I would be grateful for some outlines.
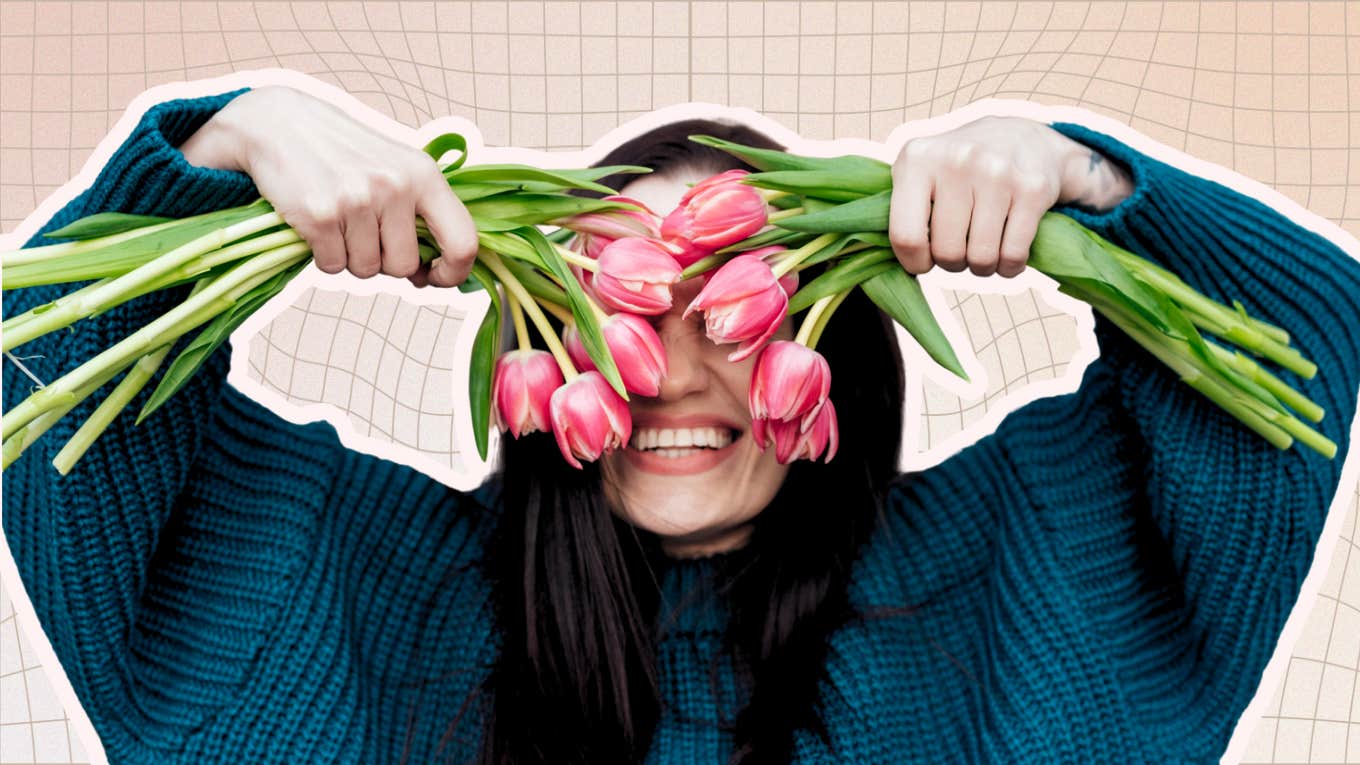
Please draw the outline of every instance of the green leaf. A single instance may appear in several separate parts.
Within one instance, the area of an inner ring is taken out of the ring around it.
[[[241,296],[235,303],[213,319],[179,354],[165,372],[157,386],[139,413],[136,423],[140,423],[167,401],[195,374],[218,347],[228,340],[232,332],[256,311],[282,290],[310,261],[305,261],[285,269]]]
[[[792,314],[807,309],[820,298],[844,291],[859,284],[897,263],[891,253],[877,250],[870,250],[848,256],[843,260],[829,267],[816,278],[804,285],[790,298],[788,311]]]
[[[521,190],[522,186],[515,184],[478,183],[467,183],[465,184],[450,184],[451,189],[459,200],[465,203],[502,194],[509,194]]]
[[[577,188],[591,190],[606,194],[615,194],[614,190],[583,177],[573,176],[570,171],[554,171],[513,164],[489,164],[461,168],[446,175],[451,183],[520,182],[537,182],[555,184],[565,188]]]
[[[806,258],[800,265],[800,268],[805,268],[831,259],[837,256],[846,246],[851,240],[851,235],[847,234],[839,237],[830,244],[822,248]]]
[[[770,228],[727,247],[718,250],[715,254],[726,254],[746,251],[774,245],[780,245],[793,246],[792,242],[801,242],[810,241],[810,237],[801,232],[793,232],[778,228]]]
[[[454,151],[460,152],[460,156],[449,165],[442,169],[446,173],[457,170],[468,159],[467,144],[466,140],[462,135],[455,133],[445,133],[432,140],[424,147],[424,151],[438,163],[447,152]]]
[[[492,231],[481,230],[481,222],[478,221],[479,230],[478,235],[480,246],[507,257],[526,262],[545,272],[549,268],[536,249],[522,238],[508,233],[502,230]],[[525,227],[519,226],[512,230],[518,230]]]
[[[496,359],[499,353],[501,316],[502,316],[501,300],[494,277],[488,268],[480,262],[474,262],[469,281],[475,281],[491,296],[491,301],[476,334],[470,362],[468,386],[471,419],[475,442],[480,459],[486,461],[491,423],[492,389]]]
[[[860,232],[849,235],[851,240],[865,243],[874,246],[891,248],[891,243],[887,234],[879,232]]]
[[[256,203],[183,220],[130,239],[100,246],[94,243],[71,254],[48,258],[35,262],[3,266],[4,290],[24,287],[72,282],[120,276],[180,246],[212,232],[271,211],[272,207],[260,200]],[[276,227],[256,235],[264,235],[280,228]]]
[[[745,183],[762,188],[793,193],[808,197],[832,201],[848,201],[890,190],[892,186],[891,173],[885,165],[872,171],[855,173],[842,171],[812,170],[790,171],[774,171],[752,174],[743,179]]]
[[[627,400],[628,396],[624,388],[620,374],[604,339],[600,325],[579,283],[566,262],[541,232],[531,227],[525,227],[519,234],[537,250],[541,258],[548,266],[547,270],[565,289],[568,305],[572,313],[580,339],[596,367],[621,397]]]
[[[505,258],[501,261],[509,271],[515,276],[531,295],[564,306],[569,304],[565,291],[562,287],[527,263],[513,258]]]
[[[1062,283],[1074,283],[1125,306],[1152,324],[1159,331],[1187,341],[1198,335],[1190,321],[1159,290],[1154,290],[1136,278],[1102,247],[1095,234],[1065,215],[1049,212],[1041,218],[1027,264]]]
[[[538,225],[580,214],[619,209],[636,209],[631,205],[621,202],[555,194],[516,193],[511,195],[503,195],[467,202],[466,209],[476,219],[490,219],[517,223],[521,225]]]
[[[163,217],[136,215],[114,212],[102,212],[92,215],[83,217],[59,229],[43,234],[44,238],[53,238],[81,240],[116,234],[165,222],[173,219]]]
[[[760,171],[821,171],[844,176],[877,173],[891,169],[888,164],[868,157],[849,155],[827,158],[802,156],[778,150],[761,149],[702,135],[691,135],[690,140],[734,155]]]
[[[899,266],[883,271],[864,282],[859,286],[876,305],[906,329],[936,363],[967,382],[969,379],[933,314],[916,277]]]
[[[788,230],[811,233],[832,233],[886,232],[888,228],[891,191],[885,191],[874,195],[843,203],[831,208],[778,221],[775,225]]]

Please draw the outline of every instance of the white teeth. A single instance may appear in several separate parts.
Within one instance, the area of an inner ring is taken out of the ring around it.
[[[726,428],[704,427],[700,428],[668,429],[646,428],[635,430],[630,443],[631,447],[638,450],[650,450],[665,456],[679,456],[693,452],[691,447],[720,448],[728,446],[732,441],[732,433]]]

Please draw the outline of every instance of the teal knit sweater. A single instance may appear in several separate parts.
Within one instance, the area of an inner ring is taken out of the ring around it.
[[[831,742],[799,734],[798,762],[1216,762],[1254,691],[1307,571],[1340,475],[1360,374],[1360,266],[1339,249],[1254,200],[1140,154],[1108,136],[1071,124],[1054,127],[1126,166],[1136,180],[1136,193],[1108,214],[1067,211],[1097,233],[1162,263],[1215,298],[1239,298],[1252,313],[1285,327],[1322,372],[1301,389],[1329,412],[1320,429],[1342,448],[1333,462],[1301,449],[1279,452],[1211,405],[1099,318],[1100,353],[1073,394],[1039,400],[1011,414],[996,432],[936,467],[897,481],[885,515],[854,571],[851,597],[860,609],[912,606],[905,614],[853,623],[832,636],[822,700]],[[59,479],[49,461],[93,406],[81,405],[4,474],[3,527],[36,612],[113,763],[363,763],[467,761],[480,739],[476,709],[448,728],[497,655],[480,560],[498,497],[494,483],[461,495],[410,468],[342,448],[331,425],[291,425],[225,383],[229,353],[219,352],[163,410],[137,427],[120,417],[70,476]],[[56,215],[47,230],[98,210],[182,216],[249,202],[258,192],[245,174],[192,167],[175,148],[235,94],[163,103],[148,112],[93,185]],[[713,561],[676,562],[662,580],[665,603],[699,592],[665,636],[658,651],[665,700],[649,763],[718,763],[731,748],[726,729],[738,706],[727,665],[709,677],[725,619],[708,586]],[[22,348],[32,371],[49,381],[164,310],[175,298],[149,296]],[[66,288],[34,288],[4,293],[7,316],[52,299]],[[3,404],[8,411],[32,384],[6,360]]]

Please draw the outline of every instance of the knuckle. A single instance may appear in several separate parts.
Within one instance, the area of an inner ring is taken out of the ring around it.
[[[933,248],[932,255],[936,262],[947,268],[954,266],[962,267],[965,263],[966,253],[962,246],[949,243],[951,244],[940,244]]]
[[[975,144],[968,142],[960,142],[949,149],[946,155],[946,163],[951,167],[961,169],[969,167],[975,160],[978,153],[978,148]]]
[[[339,207],[335,199],[311,199],[304,204],[300,211],[303,225],[310,227],[322,227],[334,224],[340,220]]]
[[[1003,247],[1000,251],[998,256],[1001,262],[1011,265],[1023,264],[1027,261],[1029,253],[1027,248],[1023,250],[1013,247]]]
[[[371,207],[373,203],[373,190],[362,184],[350,184],[341,188],[338,193],[336,202],[339,209],[345,212],[353,212],[363,210]]]
[[[923,248],[927,243],[927,239],[923,234],[908,232],[895,231],[890,233],[889,238],[890,243],[895,250],[902,252],[914,252]]]
[[[1015,195],[1028,199],[1042,199],[1052,195],[1056,196],[1056,190],[1052,181],[1042,174],[1027,173],[1018,175],[1014,181]]]
[[[995,154],[985,154],[977,157],[974,163],[975,170],[978,175],[992,181],[999,181],[1013,177],[1016,172],[1012,162],[1008,158]]]

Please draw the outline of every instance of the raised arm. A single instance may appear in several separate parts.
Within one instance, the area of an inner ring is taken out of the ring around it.
[[[314,553],[325,513],[356,477],[384,471],[392,503],[416,492],[435,499],[446,495],[432,479],[375,458],[343,451],[330,425],[291,425],[224,383],[231,354],[222,348],[163,407],[139,425],[127,414],[117,418],[68,476],[58,476],[50,460],[101,399],[98,395],[76,407],[5,472],[3,530],[41,622],[111,757],[172,747],[235,694],[293,592],[298,574]],[[471,224],[430,159],[417,149],[384,140],[327,106],[273,92],[238,91],[210,97],[169,101],[151,108],[106,164],[94,184],[44,226],[46,232],[86,215],[107,210],[178,218],[246,203],[263,194],[328,259],[327,270],[414,275],[414,216],[419,210],[453,256],[463,257]],[[42,380],[51,381],[184,299],[188,287],[142,297],[79,324],[74,333],[54,333],[16,349],[27,368]],[[74,287],[62,285],[4,292],[7,317],[50,301]],[[293,134],[262,142],[246,123],[261,109],[291,113]],[[33,384],[13,361],[4,360],[5,410],[27,396]],[[465,262],[451,258],[427,276],[432,283],[455,283]],[[326,172],[309,172],[314,155],[341,145],[354,156],[330,156]],[[353,242],[334,238],[350,216],[370,216],[372,229],[348,228]],[[307,136],[312,119],[308,149],[289,152],[280,143]],[[136,412],[153,386],[148,386],[129,408]],[[391,215],[393,223],[380,227],[378,209]]]
[[[1133,194],[1106,212],[1059,208],[1106,238],[1171,269],[1200,291],[1220,301],[1240,300],[1250,313],[1289,330],[1293,344],[1321,370],[1313,381],[1283,375],[1328,412],[1318,428],[1340,448],[1331,462],[1302,447],[1281,452],[1207,401],[1100,316],[1095,324],[1102,357],[1090,366],[1078,393],[1035,403],[1006,419],[996,436],[1037,512],[1068,581],[1109,647],[1109,659],[1136,711],[1159,720],[1165,749],[1179,756],[1217,757],[1256,688],[1309,568],[1346,459],[1360,375],[1360,263],[1325,239],[1258,201],[1144,155],[1110,137],[1073,124],[1058,124],[1054,128],[1091,149],[1088,167],[1098,173],[1102,162],[1115,161],[1133,180]]]

